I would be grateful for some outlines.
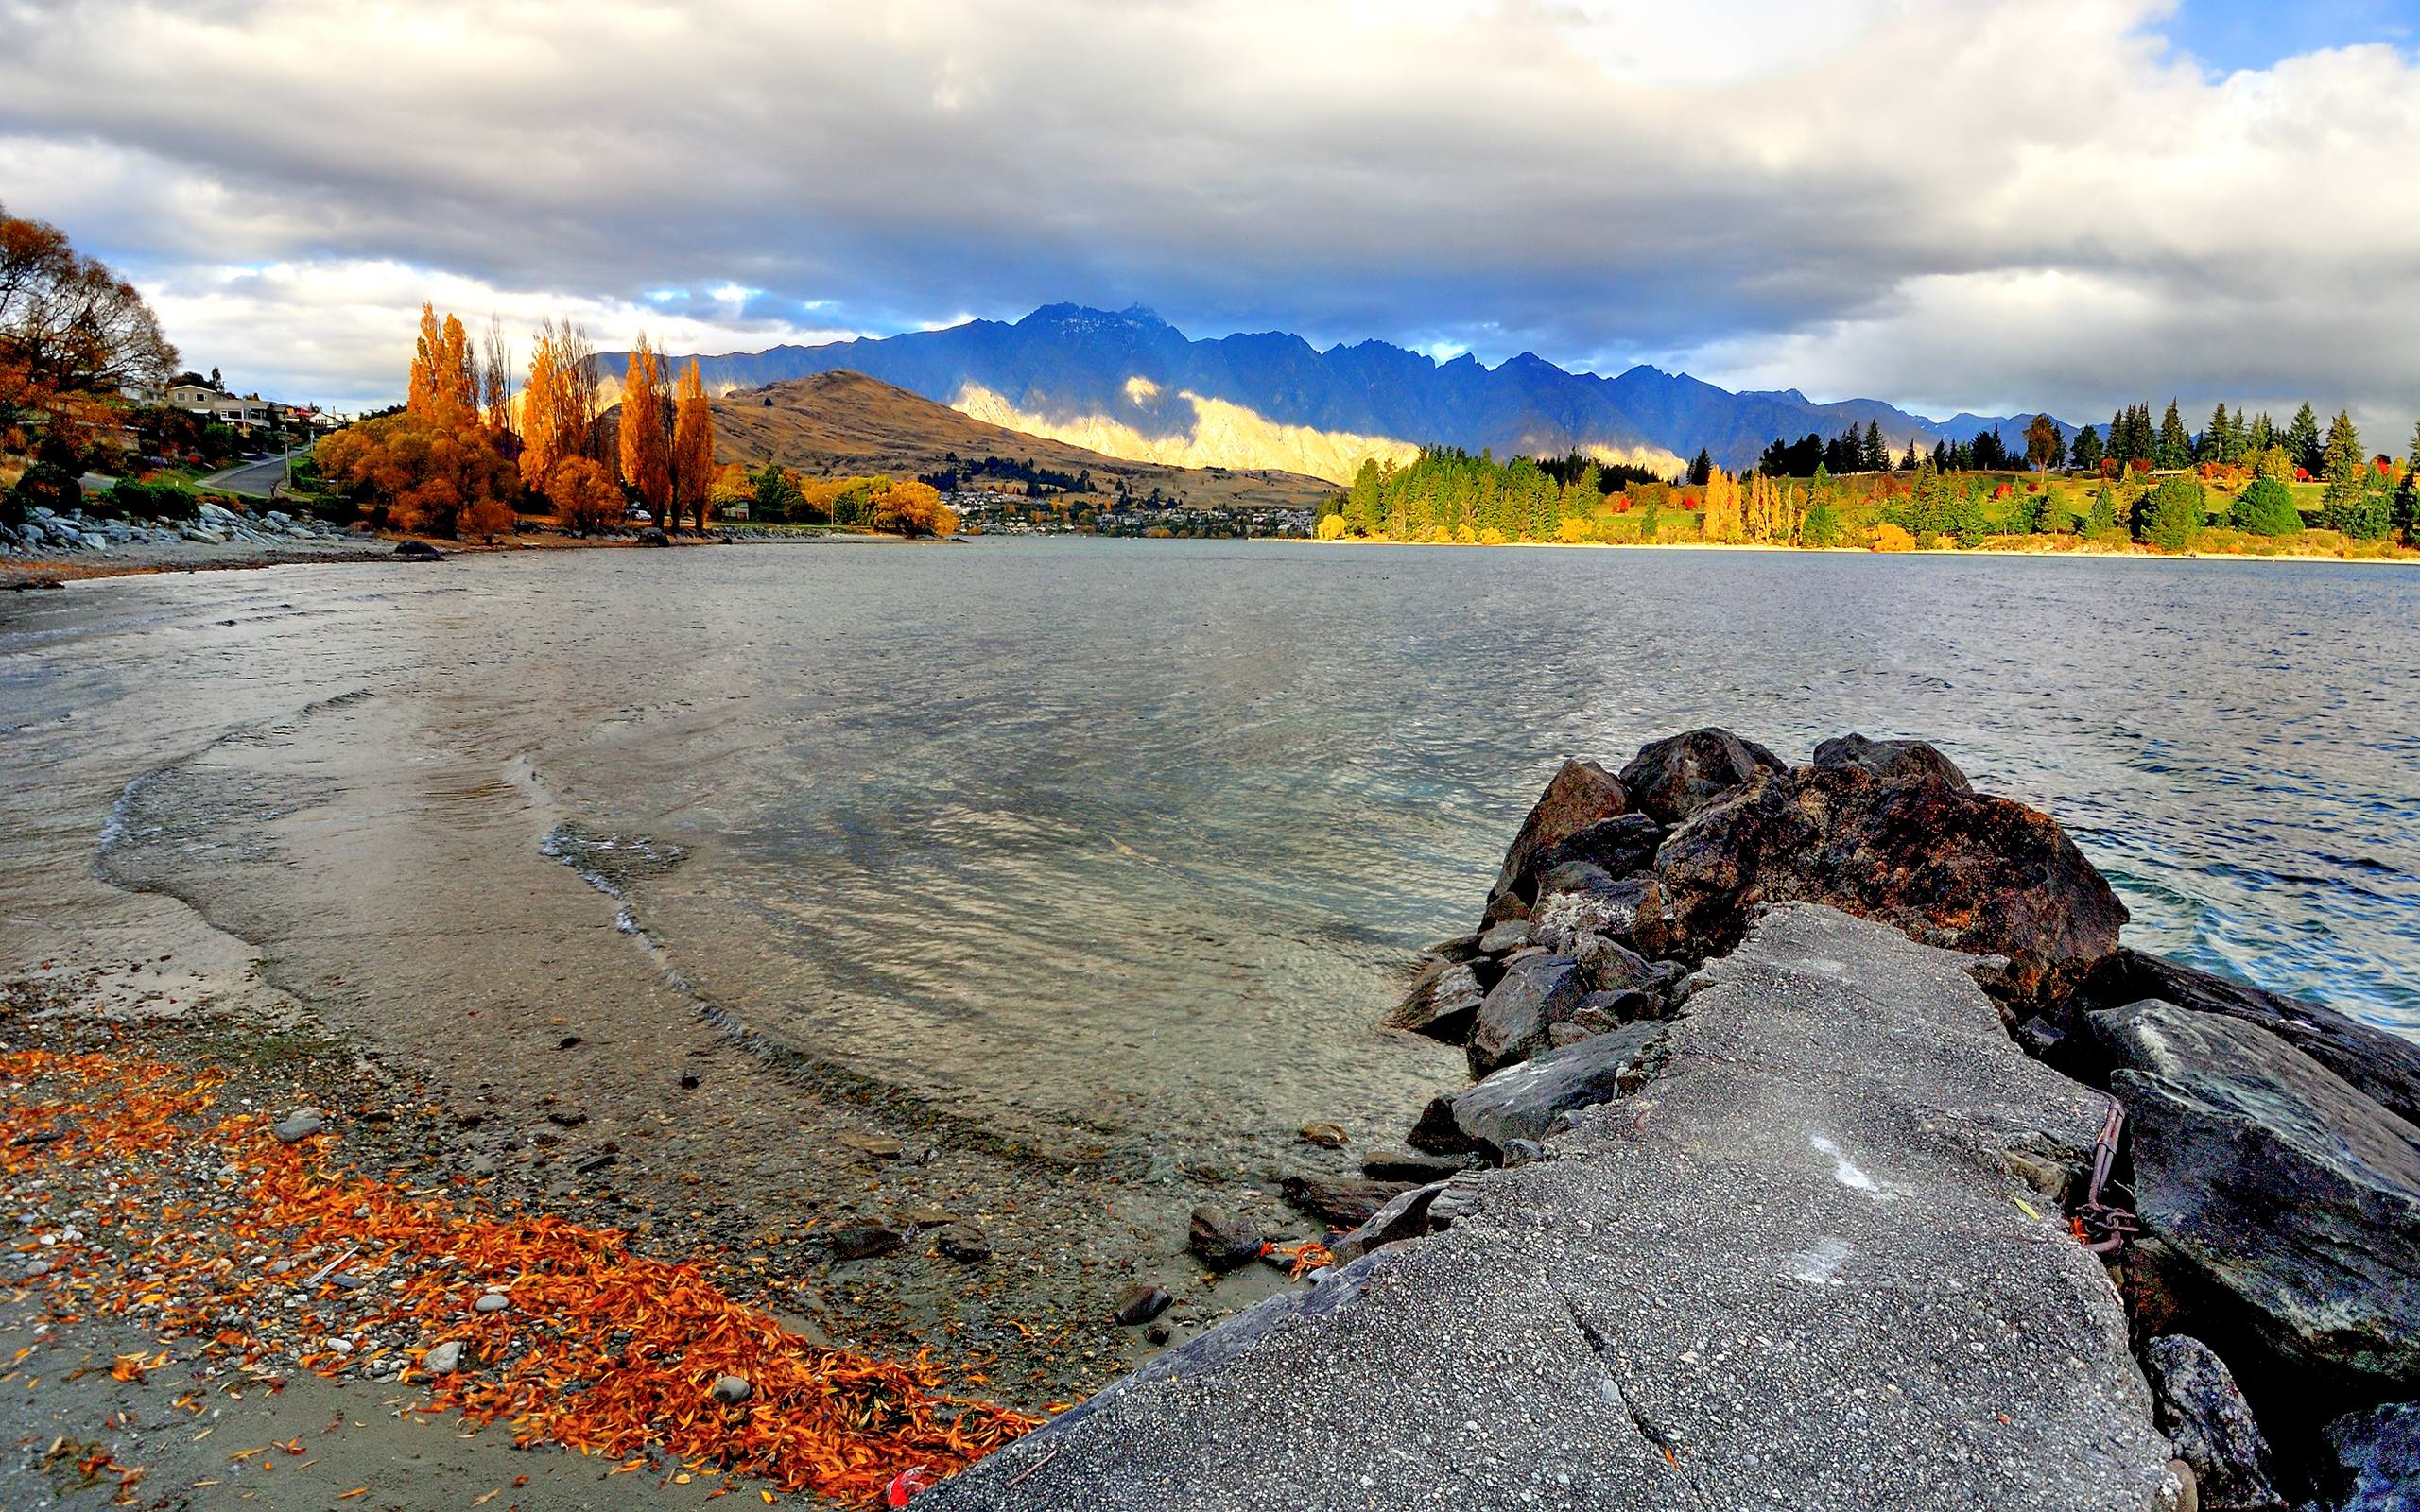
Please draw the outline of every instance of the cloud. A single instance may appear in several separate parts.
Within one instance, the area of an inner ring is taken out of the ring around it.
[[[144,278],[197,361],[389,394],[409,334],[379,323],[448,287],[469,314],[581,308],[610,345],[644,320],[661,339],[728,350],[827,332],[904,330],[1069,298],[1114,308],[1141,301],[1196,335],[1284,327],[1323,343],[1374,335],[1498,360],[1521,350],[1608,371],[1646,359],[1731,381],[1975,408],[2042,404],[2088,420],[2135,396],[2302,397],[2399,429],[2420,399],[2420,212],[2407,163],[2420,139],[2420,66],[2393,45],[2343,46],[2219,76],[2191,57],[2184,22],[2152,0],[1847,0],[1672,8],[1628,0],[1247,0],[1241,4],[932,0],[854,8],[730,0],[705,10],[626,2],[508,5],[0,0],[0,178],[14,212],[44,215]]]

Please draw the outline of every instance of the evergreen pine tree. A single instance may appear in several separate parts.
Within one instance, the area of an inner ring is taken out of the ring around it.
[[[1713,462],[1708,449],[1703,448],[1690,465],[1687,476],[1690,486],[1703,487],[1707,483],[1713,470]]]
[[[2272,418],[2264,411],[2253,421],[2246,439],[2245,454],[2246,458],[2256,458],[2276,444],[2276,431]]]
[[[2076,434],[2070,445],[2071,465],[2078,470],[2087,472],[2099,472],[2103,455],[2101,438],[2095,428],[2088,425]]]
[[[2345,411],[2341,411],[2330,425],[2322,453],[2323,475],[2334,480],[2341,469],[2349,472],[2361,469],[2366,459],[2358,431]]]
[[[1870,420],[1864,438],[1862,462],[1864,471],[1879,472],[1890,469],[1890,459],[1879,430],[1878,420]]]
[[[2153,449],[2152,457],[2154,468],[2166,470],[2181,469],[2190,464],[2192,457],[2190,442],[2182,421],[2177,400],[2171,399],[2161,422]]]
[[[2193,452],[2195,461],[2225,462],[2231,429],[2231,422],[2225,404],[2221,402],[2216,405],[2209,422],[2196,441]]]
[[[2309,403],[2304,402],[2285,434],[2282,443],[2293,464],[2313,477],[2322,476],[2325,465],[2322,438],[2315,414]]]
[[[1911,438],[1905,455],[1899,464],[1899,471],[1913,472],[1922,464],[1917,441]],[[2420,456],[2420,434],[2415,434],[2415,455]]]

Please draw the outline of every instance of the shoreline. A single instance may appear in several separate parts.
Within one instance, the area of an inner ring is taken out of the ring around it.
[[[2076,558],[2151,561],[2266,561],[2420,566],[2420,550],[2407,550],[2401,555],[2348,556],[2333,553],[2165,553],[2154,550],[2030,550],[2000,546],[1971,548],[1917,547],[1906,551],[1883,552],[1858,546],[1815,547],[1759,542],[1668,541],[1646,542],[1572,541],[1505,541],[1494,546],[1460,542],[1418,541],[1342,537],[1313,544],[1361,547],[1390,546],[1452,550],[1546,549],[1775,554],[1824,557],[1891,558],[1912,557],[1952,558]]]

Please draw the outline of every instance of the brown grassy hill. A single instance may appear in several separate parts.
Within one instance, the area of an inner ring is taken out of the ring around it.
[[[1156,490],[1198,507],[1312,507],[1337,491],[1334,484],[1286,472],[1185,468],[1126,460],[975,420],[954,409],[857,372],[838,369],[713,399],[717,463],[737,460],[752,468],[770,460],[815,477],[880,472],[905,477],[942,470],[951,453],[965,463],[994,455],[1072,475],[1089,472],[1100,495],[1112,493],[1119,477],[1137,500]]]

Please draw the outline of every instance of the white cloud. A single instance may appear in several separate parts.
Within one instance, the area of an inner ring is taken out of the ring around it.
[[[1495,360],[1520,350],[1613,369],[1644,358],[1731,380],[1978,408],[2041,403],[2086,420],[2138,395],[2302,396],[2384,422],[2420,405],[2420,201],[2408,187],[2420,145],[2420,67],[2392,47],[2347,47],[2215,78],[2156,33],[2169,9],[2154,0],[1835,0],[1674,8],[1630,0],[1247,0],[1239,5],[918,0],[867,8],[728,0],[706,11],[632,3],[419,4],[0,0],[0,175],[11,210],[52,219],[158,286],[174,334],[198,359],[358,393],[392,392],[408,327],[377,343],[372,326],[456,280],[466,314],[579,306],[612,344],[638,323],[719,351],[799,337],[799,329],[910,329],[1059,300],[1150,304],[1196,334],[1286,327],[1322,344],[1376,335]]]

